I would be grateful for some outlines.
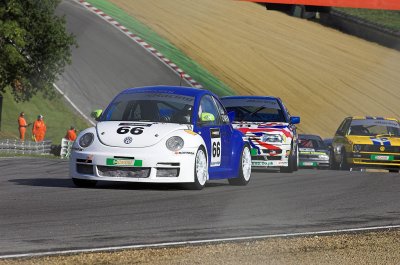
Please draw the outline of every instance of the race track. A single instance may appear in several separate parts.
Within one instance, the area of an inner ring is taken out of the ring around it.
[[[76,36],[78,48],[73,49],[72,64],[66,68],[65,72],[56,84],[86,116],[95,109],[100,108],[104,109],[116,94],[127,88],[151,85],[179,85],[180,79],[178,75],[141,47],[104,20],[92,13],[76,2],[71,0],[64,0],[58,7],[57,13],[66,16],[68,30]]]
[[[399,195],[400,185],[400,174],[359,172],[301,170],[294,174],[269,173],[261,172],[253,173],[251,183],[245,187],[228,186],[227,181],[210,182],[203,191],[189,191],[173,185],[100,184],[96,189],[75,188],[68,176],[68,162],[60,160],[14,158],[4,159],[0,160],[0,256],[16,254],[153,243],[300,232],[392,225],[400,225]],[[57,84],[85,114],[98,107],[104,108],[114,95],[125,88],[146,85],[179,83],[178,76],[152,56],[104,21],[72,1],[63,1],[58,12],[67,14],[68,28],[77,36],[79,48],[74,50],[72,64]]]
[[[400,224],[399,196],[400,184],[400,174],[382,173],[301,170],[294,174],[272,173],[254,173],[250,185],[243,187],[230,186],[226,181],[210,182],[203,191],[191,191],[172,185],[103,184],[93,189],[75,188],[68,176],[67,161],[38,159],[0,159],[0,166],[2,173],[0,180],[0,255],[114,246],[245,236],[367,227]]]

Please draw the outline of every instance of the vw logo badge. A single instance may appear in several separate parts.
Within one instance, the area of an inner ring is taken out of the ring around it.
[[[383,151],[381,152],[385,151],[385,147],[383,146],[381,146],[380,149],[380,151]]]
[[[124,138],[124,143],[126,144],[130,144],[132,141],[133,140],[132,137],[128,137]]]

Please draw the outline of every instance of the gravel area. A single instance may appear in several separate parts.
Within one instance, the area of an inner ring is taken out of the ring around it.
[[[45,257],[30,259],[20,259],[0,260],[0,265],[13,265],[17,264],[36,265],[56,265],[63,264],[67,265],[100,264],[113,264],[117,265],[130,264],[219,264],[308,264],[400,264],[400,230],[357,234],[321,236],[275,239],[247,242],[166,248],[129,250],[107,253],[96,253]]]

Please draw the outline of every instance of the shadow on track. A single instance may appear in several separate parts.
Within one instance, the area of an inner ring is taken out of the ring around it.
[[[182,190],[186,190],[183,185],[179,184],[170,184],[148,183],[138,183],[116,182],[99,182],[95,187],[91,188],[84,188],[76,187],[73,183],[71,179],[49,178],[32,178],[28,179],[13,179],[8,181],[17,185],[29,186],[50,187],[66,188],[85,189],[102,189],[109,190],[113,189],[118,190],[160,190],[158,191],[167,190],[175,191]],[[205,188],[213,188],[225,186],[229,186],[229,183],[214,182],[206,184]]]

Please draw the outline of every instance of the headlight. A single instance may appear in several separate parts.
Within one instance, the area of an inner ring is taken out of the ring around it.
[[[318,159],[325,160],[329,160],[329,156],[325,154],[322,154],[318,156],[320,158]]]
[[[184,140],[181,137],[177,136],[171,136],[166,142],[166,147],[171,151],[178,151],[183,148],[184,144]]]
[[[360,152],[361,150],[361,145],[356,144],[356,145],[353,146],[354,153],[355,152]]]
[[[277,134],[264,134],[262,137],[262,141],[265,142],[282,143],[283,141],[283,139],[281,135]]]
[[[94,134],[92,133],[86,133],[81,137],[80,137],[79,141],[79,145],[84,148],[85,148],[91,145],[94,139]]]

